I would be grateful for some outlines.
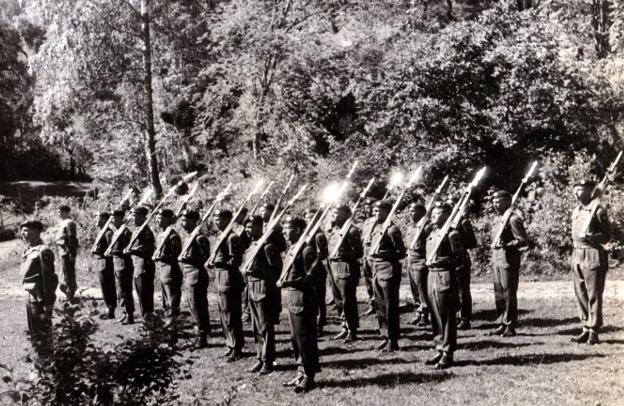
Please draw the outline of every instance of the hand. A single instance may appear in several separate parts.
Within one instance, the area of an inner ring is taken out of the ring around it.
[[[282,288],[283,286],[283,285],[282,281],[277,281],[276,285],[278,288]]]

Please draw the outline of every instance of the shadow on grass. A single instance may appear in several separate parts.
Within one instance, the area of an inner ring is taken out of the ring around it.
[[[458,344],[458,349],[473,351],[476,351],[486,349],[493,349],[514,348],[538,345],[542,344],[541,342],[523,343],[507,342],[503,342],[491,340],[481,340],[477,342],[461,343]]]
[[[553,334],[562,335],[576,335],[581,333],[582,328],[578,322],[578,317],[571,320],[577,321],[577,326],[573,328],[564,329],[560,330]],[[602,334],[609,333],[613,333],[617,332],[624,331],[624,327],[615,326],[611,325],[601,327],[600,332]]]
[[[458,366],[465,366],[472,365],[476,366],[491,365],[511,365],[520,366],[543,365],[547,365],[565,362],[580,361],[591,358],[602,358],[606,355],[597,353],[587,354],[564,353],[562,354],[526,354],[515,356],[507,356],[479,361],[463,360],[459,360],[454,363]]]
[[[343,347],[328,347],[324,348],[320,348],[319,350],[320,356],[324,356],[348,354],[353,354],[354,350],[349,348]]]
[[[371,386],[376,386],[384,388],[394,387],[404,385],[417,383],[442,382],[455,376],[451,372],[433,373],[418,373],[406,371],[405,372],[380,374],[369,377],[360,377],[344,380],[335,380],[319,381],[319,385],[323,388],[345,388]]]
[[[520,321],[520,325],[524,327],[538,327],[536,328],[551,327],[568,325],[578,321],[578,318],[573,317],[559,319],[555,318],[554,319],[546,318],[533,318],[525,319]]]
[[[495,326],[496,317],[497,319],[497,314],[495,309],[479,309],[481,310],[474,311],[472,315],[472,320],[479,320],[483,321],[489,325],[494,324]],[[533,312],[533,310],[527,309],[518,309],[518,315],[523,315],[528,314]],[[483,324],[479,327],[474,328],[484,328]]]
[[[399,364],[412,364],[414,360],[408,360],[394,357],[392,358],[386,358],[381,356],[379,357],[355,358],[347,358],[328,361],[322,361],[322,367],[332,368],[351,369],[373,366],[380,366],[386,364],[398,365]]]

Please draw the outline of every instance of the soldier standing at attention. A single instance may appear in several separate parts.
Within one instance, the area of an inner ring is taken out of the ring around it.
[[[217,305],[225,338],[227,362],[232,362],[240,359],[244,342],[241,307],[241,296],[245,282],[239,268],[241,264],[243,253],[240,246],[239,237],[235,232],[231,231],[219,247],[212,266],[215,272],[215,285],[218,297]],[[225,230],[232,219],[232,211],[225,209],[221,209],[214,212],[213,217],[213,222],[219,231]]]
[[[154,254],[153,259],[156,263],[159,275],[163,305],[166,312],[165,328],[174,324],[180,312],[181,292],[183,277],[178,261],[178,256],[180,255],[182,243],[181,238],[177,231],[173,228],[174,216],[174,212],[169,209],[160,209],[157,216],[157,221],[160,232],[157,237],[157,250]]]
[[[374,198],[369,197],[364,200],[363,211],[364,220],[362,224],[362,238],[365,254],[369,251],[371,245],[372,231],[376,222],[376,218],[373,214],[373,207],[376,202]],[[369,300],[369,308],[365,311],[364,315],[368,315],[375,314],[377,310],[375,299],[375,295],[373,285],[373,281],[372,266],[368,257],[364,257],[362,260],[362,266],[364,279],[367,293]]]
[[[373,272],[373,284],[375,292],[375,300],[377,307],[377,315],[381,333],[385,335],[384,339],[375,348],[380,351],[394,351],[399,349],[398,342],[400,331],[399,293],[402,267],[401,262],[406,255],[406,251],[400,230],[393,222],[382,236],[377,253],[369,253]],[[386,200],[376,202],[374,210],[376,221],[371,234],[375,234],[376,228],[381,227],[392,209],[392,203]]]
[[[204,264],[210,256],[210,246],[208,238],[201,231],[193,239],[190,244],[188,251],[184,257],[179,259],[180,266],[183,272],[184,285],[187,302],[196,326],[197,335],[194,345],[196,349],[205,348],[208,346],[207,340],[210,330],[210,325],[207,293],[209,281],[208,274],[204,266]],[[199,213],[194,210],[186,210],[183,215],[182,220],[182,227],[187,234],[187,239],[192,237],[190,235],[196,227],[200,218]],[[188,244],[189,242],[185,240],[184,245]]]
[[[315,291],[319,278],[315,274],[319,263],[316,249],[306,242],[296,257],[291,268],[282,272],[287,272],[280,286],[285,290],[293,348],[298,367],[297,376],[292,380],[284,384],[284,386],[295,386],[295,392],[306,392],[316,386],[314,379],[316,374],[320,370],[316,320],[318,295]],[[305,221],[299,217],[289,217],[285,220],[283,232],[286,240],[290,243],[291,247],[297,243],[306,226]]]
[[[104,319],[114,319],[117,299],[116,292],[114,267],[112,257],[104,257],[104,253],[110,244],[113,235],[113,231],[111,227],[107,225],[107,229],[95,250],[94,255],[94,262],[100,283],[103,299],[108,310],[106,314],[101,317]],[[109,212],[99,212],[97,215],[97,227],[101,230],[106,224],[110,216]]]
[[[244,224],[247,218],[248,210],[245,206],[240,212],[239,216],[237,217],[236,222],[239,227],[236,233],[239,237],[239,243],[240,249],[243,254],[247,249],[251,243],[251,237],[247,232],[245,228]],[[247,291],[248,287],[246,280],[246,275],[243,275],[243,279],[244,285],[243,290],[241,296],[242,306],[242,322],[250,322],[251,318],[248,305],[248,295]]]
[[[464,330],[470,329],[471,325],[472,311],[472,299],[470,286],[471,280],[472,262],[468,250],[473,249],[477,247],[477,242],[473,227],[468,218],[464,215],[460,220],[456,230],[462,239],[462,245],[464,249],[464,259],[458,265],[455,275],[457,279],[459,312],[459,316],[458,330]],[[457,203],[457,199],[452,196],[448,196],[446,203],[452,207]]]
[[[496,247],[492,250],[492,258],[494,282],[494,288],[498,327],[493,331],[491,335],[501,335],[507,337],[516,336],[515,328],[517,324],[517,292],[519,281],[519,274],[521,259],[520,249],[529,246],[530,242],[521,218],[518,214],[513,213],[508,221]],[[507,191],[501,190],[494,193],[494,205],[499,216],[495,218],[492,227],[492,238],[494,238],[501,225],[501,221],[505,212],[511,206],[511,196]]]
[[[63,281],[60,286],[60,290],[65,294],[68,300],[72,300],[77,289],[76,278],[75,264],[78,246],[77,231],[75,222],[70,217],[70,207],[66,205],[62,205],[58,207],[57,212],[61,220],[58,226],[56,238],[56,243],[60,257],[63,276]]]
[[[151,230],[147,225],[141,230],[140,228],[145,221],[148,213],[148,208],[141,206],[137,206],[131,212],[131,217],[136,228],[133,234],[140,232],[131,246],[126,249],[131,258],[134,272],[134,283],[139,301],[139,308],[144,322],[150,322],[153,316],[154,304],[154,288],[155,266],[152,258],[155,248],[155,241],[154,236]]]
[[[123,252],[130,240],[131,236],[131,232],[126,228],[119,238],[111,248],[116,285],[117,288],[116,295],[119,302],[119,307],[123,309],[123,315],[118,321],[122,324],[134,324],[134,300],[132,291],[133,271],[132,261],[129,255]],[[123,226],[125,211],[122,209],[113,211],[113,226],[117,229]]]
[[[280,272],[283,264],[281,255],[285,252],[287,246],[286,241],[284,238],[281,225],[277,224],[272,233],[269,239],[276,250],[280,253],[276,259],[276,269]],[[274,282],[270,288],[271,292],[267,292],[272,302],[272,307],[277,310],[271,314],[274,316],[273,321],[274,324],[279,324],[279,317],[282,307],[282,302],[281,291],[275,287]],[[259,213],[263,221],[265,229],[268,224],[272,214],[275,209],[274,205],[270,203],[266,203],[261,206]]]
[[[457,231],[451,229],[446,235],[442,235],[442,229],[451,212],[451,206],[442,202],[436,202],[433,208],[431,217],[432,227],[426,242],[426,251],[429,256],[440,238],[444,238],[439,245],[435,259],[427,265],[429,271],[428,278],[428,292],[431,315],[432,330],[437,353],[424,362],[428,365],[434,365],[438,369],[449,368],[453,363],[453,355],[456,348],[457,330],[456,315],[457,281],[455,274],[458,265],[463,259],[465,255],[461,237]]]
[[[335,257],[330,257],[331,271],[339,293],[335,298],[338,311],[344,315],[344,320],[341,332],[333,339],[342,339],[346,342],[351,342],[357,340],[357,331],[359,327],[359,321],[356,292],[360,274],[359,261],[363,254],[363,248],[359,229],[352,225],[342,242]],[[340,238],[341,228],[351,215],[351,209],[345,204],[340,204],[332,209],[332,227],[329,239],[329,246],[333,253]]]
[[[276,284],[281,269],[279,267],[282,263],[279,252],[275,247],[271,238],[266,241],[253,259],[249,257],[256,249],[259,240],[263,234],[263,222],[261,217],[257,215],[252,215],[245,221],[245,228],[253,240],[245,255],[244,264],[252,261],[250,268],[245,270],[247,274],[249,305],[252,321],[253,332],[256,345],[257,363],[250,369],[251,373],[270,374],[273,370],[273,362],[275,358],[275,333],[274,322],[281,309],[275,307],[271,295],[277,289]]]
[[[415,244],[408,247],[408,275],[412,294],[416,310],[415,318],[410,322],[419,326],[427,326],[429,323],[429,306],[427,294],[427,283],[428,271],[426,265],[426,239],[431,226],[427,223],[422,226],[424,228]],[[421,203],[413,202],[408,207],[411,223],[406,234],[408,242],[411,244],[418,227],[417,226],[419,222],[425,215],[427,211],[425,206]]]
[[[315,235],[310,241],[310,245],[315,251],[318,259],[317,264],[317,268],[314,273],[316,284],[315,291],[318,296],[317,302],[319,307],[318,330],[318,336],[323,336],[323,329],[326,324],[326,308],[326,296],[327,278],[328,274],[326,264],[328,256],[328,240],[319,226]],[[305,214],[305,221],[307,222],[311,221],[316,211],[312,209],[306,209]]]
[[[572,236],[574,247],[572,254],[571,263],[574,280],[575,293],[579,315],[583,330],[580,335],[573,337],[571,341],[579,343],[585,342],[590,345],[599,344],[599,331],[603,323],[602,305],[603,301],[603,294],[608,264],[607,254],[602,245],[609,241],[611,235],[607,210],[598,201],[592,202],[592,192],[595,185],[592,181],[584,180],[574,184],[574,193],[579,203],[572,213]],[[594,203],[598,205],[594,213],[592,209]]]
[[[42,241],[40,235],[43,229],[42,223],[36,220],[21,222],[20,227],[21,235],[26,244],[21,267],[21,273],[24,288],[28,294],[26,306],[29,332],[33,335],[44,334],[51,326],[52,312],[56,298],[55,292],[58,284],[58,279],[54,270],[54,254]]]

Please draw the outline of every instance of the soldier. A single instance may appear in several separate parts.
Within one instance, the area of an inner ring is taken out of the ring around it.
[[[310,240],[310,245],[315,251],[318,259],[316,269],[314,274],[316,278],[315,292],[318,296],[317,301],[319,309],[318,328],[318,336],[322,336],[324,327],[327,324],[326,317],[327,312],[326,299],[327,275],[328,276],[327,268],[325,264],[328,257],[328,242],[326,237],[320,227],[319,227],[314,237]],[[310,223],[316,211],[312,209],[306,209],[305,214],[305,221]]]
[[[156,263],[159,275],[163,305],[166,312],[166,318],[165,327],[173,325],[180,314],[181,292],[183,277],[178,261],[178,256],[180,255],[182,242],[180,236],[173,226],[175,220],[173,211],[169,209],[160,209],[157,216],[157,221],[160,231],[157,237],[157,248],[154,254],[153,259]]]
[[[431,227],[428,222],[423,225],[424,228],[415,244],[408,247],[408,276],[416,310],[415,318],[410,322],[419,326],[425,326],[429,324],[429,306],[427,294],[427,283],[428,271],[426,265],[426,239]],[[407,232],[407,240],[411,245],[416,232],[419,221],[424,217],[427,212],[426,208],[422,203],[414,202],[407,206],[411,220],[411,224]]]
[[[111,248],[111,255],[112,255],[116,286],[116,295],[119,303],[118,304],[124,313],[118,321],[122,324],[134,324],[134,300],[132,292],[133,270],[132,260],[129,255],[123,252],[124,248],[129,242],[131,237],[131,233],[126,227],[121,235]],[[113,211],[113,226],[116,230],[123,226],[125,213],[123,209]]]
[[[356,292],[360,275],[359,262],[363,255],[363,248],[359,229],[353,225],[349,230],[335,256],[329,258],[334,280],[340,293],[335,298],[337,307],[344,317],[341,332],[333,339],[342,339],[346,342],[351,342],[357,340],[357,330],[359,326],[359,321]],[[332,227],[330,232],[329,243],[332,253],[339,241],[341,228],[351,215],[351,209],[345,204],[340,204],[332,209]]]
[[[516,336],[515,328],[517,323],[517,294],[521,256],[520,249],[529,246],[529,239],[524,227],[521,217],[513,212],[496,246],[492,251],[492,258],[496,309],[498,326],[491,335],[501,335],[507,337]],[[492,233],[493,239],[499,229],[503,215],[511,204],[511,196],[507,191],[501,190],[494,193],[494,205],[499,216],[495,218],[492,227]]]
[[[257,362],[249,372],[258,372],[262,374],[270,374],[273,370],[273,362],[275,358],[275,337],[274,322],[281,309],[275,308],[270,294],[278,289],[275,284],[279,276],[281,263],[279,252],[271,238],[267,240],[254,258],[250,258],[263,234],[263,225],[262,218],[257,215],[252,215],[246,220],[245,225],[247,232],[252,237],[252,242],[245,255],[244,264],[252,261],[250,268],[245,270],[247,277],[250,313],[252,317],[252,324],[256,346]]]
[[[224,242],[218,247],[212,267],[215,272],[215,285],[218,296],[217,305],[225,338],[227,362],[232,362],[240,359],[244,342],[241,312],[241,296],[245,282],[239,268],[241,264],[243,253],[241,249],[238,235],[232,231],[226,237]],[[232,211],[225,209],[221,209],[214,212],[213,217],[213,222],[219,231],[225,230],[232,218]]]
[[[198,233],[191,241],[185,241],[184,245],[190,244],[188,251],[184,257],[179,259],[180,266],[183,272],[184,287],[188,305],[194,321],[196,325],[197,336],[194,345],[196,349],[205,348],[208,346],[207,340],[210,330],[210,325],[207,293],[209,280],[204,264],[210,256],[210,246],[208,238],[202,233]],[[199,212],[192,210],[186,210],[183,215],[182,220],[182,227],[187,234],[187,239],[192,237],[190,235],[196,227],[200,219]]]
[[[24,287],[28,294],[26,307],[29,332],[34,335],[45,334],[51,326],[52,313],[56,297],[55,293],[58,282],[54,269],[54,255],[50,248],[43,243],[40,236],[43,226],[41,222],[36,220],[21,222],[20,227],[21,235],[26,244],[21,267],[21,273]]]
[[[377,220],[373,214],[373,209],[376,202],[374,198],[369,197],[365,199],[363,206],[363,214],[364,220],[362,224],[362,231],[364,250],[365,253],[369,251],[371,245],[372,231]],[[373,285],[372,265],[367,257],[362,258],[362,267],[366,289],[369,300],[369,308],[365,311],[364,315],[368,315],[375,314],[377,310]]]
[[[286,382],[283,386],[294,386],[297,393],[308,391],[316,386],[314,379],[316,374],[320,369],[316,319],[318,294],[314,291],[318,283],[319,277],[315,274],[318,270],[317,266],[320,262],[317,256],[317,250],[306,242],[296,257],[291,268],[281,272],[286,272],[283,282],[279,282],[278,287],[283,287],[286,293],[286,297],[293,348],[298,367],[298,374],[293,380]],[[306,226],[305,221],[299,217],[289,217],[285,220],[283,232],[285,239],[290,243],[291,247],[297,243]]]
[[[375,293],[375,300],[377,307],[377,316],[382,335],[385,329],[385,338],[375,348],[380,351],[394,351],[399,349],[398,340],[400,333],[399,292],[401,277],[401,261],[407,255],[400,229],[392,223],[382,236],[377,253],[373,254],[369,252],[371,265],[373,273],[373,285]],[[376,221],[372,231],[373,236],[389,215],[392,206],[391,201],[383,200],[375,203],[374,212]]]
[[[75,223],[70,217],[70,207],[66,205],[62,205],[58,207],[57,213],[61,220],[58,226],[56,238],[56,243],[61,261],[63,277],[63,281],[60,286],[60,290],[65,294],[68,300],[72,300],[77,288],[76,279],[75,264],[78,246],[77,232]]]
[[[446,235],[442,235],[442,229],[451,212],[451,208],[448,204],[441,202],[436,202],[432,210],[431,218],[432,228],[426,242],[426,252],[429,256],[442,237],[435,260],[426,263],[429,271],[428,278],[428,293],[431,315],[432,330],[437,353],[424,362],[428,365],[434,365],[438,369],[448,368],[453,365],[453,355],[456,348],[457,329],[456,316],[457,284],[455,273],[458,265],[463,259],[465,255],[461,237],[457,231],[451,229]]]
[[[245,228],[244,224],[247,218],[248,210],[245,206],[240,212],[240,213],[236,220],[237,224],[240,228],[237,233],[239,237],[239,244],[241,252],[244,253],[247,249],[251,243],[251,237],[247,232]],[[243,279],[244,285],[242,293],[242,322],[250,322],[251,318],[248,303],[248,291],[247,293],[248,286],[246,280],[246,275],[243,275]]]
[[[134,273],[134,283],[139,301],[139,308],[144,322],[150,322],[153,316],[154,302],[154,288],[155,266],[152,258],[155,248],[155,241],[154,236],[150,228],[146,225],[134,239],[133,244],[125,249],[131,257]],[[148,209],[143,206],[136,206],[131,212],[131,217],[136,228],[133,235],[139,232],[141,226],[146,220]]]
[[[457,280],[459,312],[459,316],[458,330],[464,330],[470,329],[471,325],[472,311],[472,299],[470,286],[471,280],[471,276],[472,262],[468,250],[473,249],[477,247],[477,241],[472,224],[466,216],[462,216],[458,224],[457,231],[462,239],[462,245],[465,251],[464,259],[458,263],[458,267],[455,273]],[[453,207],[457,202],[457,198],[448,195],[446,203]]]
[[[281,225],[277,224],[270,237],[273,247],[278,250],[279,255],[285,252],[287,244],[284,238]],[[274,317],[273,320],[274,324],[279,324],[279,317],[282,307],[280,290],[273,286],[272,285],[270,293],[268,292],[270,299],[272,302],[272,307],[278,311],[271,313]],[[264,227],[266,227],[275,208],[274,204],[266,203],[260,207],[260,215],[264,223]],[[282,258],[278,255],[276,266],[278,270],[282,270]]]
[[[595,184],[587,179],[574,184],[574,193],[580,204],[572,211],[572,236],[574,247],[571,259],[571,264],[574,277],[574,285],[579,315],[583,330],[580,335],[573,337],[571,341],[579,343],[585,342],[590,345],[599,344],[599,331],[603,322],[602,306],[605,281],[608,265],[607,253],[603,247],[609,240],[611,235],[607,210],[597,201],[593,203],[592,194]],[[592,210],[594,204],[598,205],[594,214]]]
[[[104,319],[114,319],[117,299],[116,292],[114,267],[112,258],[103,256],[106,249],[110,244],[113,234],[112,227],[108,226],[97,247],[95,247],[94,258],[95,267],[99,278],[103,299],[108,310],[106,314],[101,317]],[[106,224],[110,216],[106,211],[97,213],[97,227],[101,230]]]

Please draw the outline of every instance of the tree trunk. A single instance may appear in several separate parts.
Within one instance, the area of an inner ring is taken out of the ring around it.
[[[145,151],[147,160],[150,179],[156,198],[160,198],[162,194],[162,188],[159,177],[159,171],[155,145],[155,134],[153,104],[152,70],[151,67],[151,48],[150,29],[149,0],[141,0],[142,38],[144,45],[143,51],[144,73],[144,105],[143,107],[145,119]]]
[[[609,32],[612,22],[610,17],[611,7],[609,0],[592,0],[592,24],[594,35],[595,46],[597,57],[600,59],[605,58],[610,53]]]

